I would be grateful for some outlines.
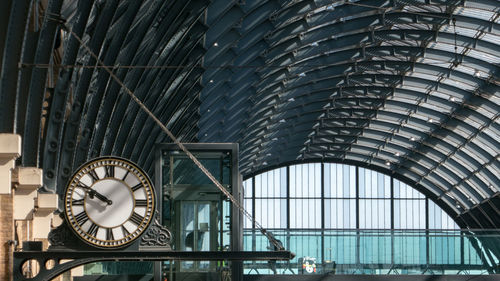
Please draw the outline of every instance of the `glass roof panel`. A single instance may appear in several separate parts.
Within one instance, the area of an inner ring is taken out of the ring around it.
[[[500,35],[497,35],[489,33],[485,33],[479,38],[485,41],[499,45],[500,45]]]
[[[500,57],[497,55],[493,54],[489,54],[478,50],[471,49],[468,51],[468,55],[472,57],[480,59],[489,63],[498,64],[500,63]]]
[[[473,38],[476,38],[480,33],[480,31],[476,29],[465,28],[458,26],[448,25],[444,25],[440,27],[440,32],[444,32],[454,34],[465,36]]]
[[[453,14],[468,17],[484,20],[490,20],[494,18],[496,14],[494,11],[490,11],[482,9],[465,7],[458,7],[454,9]]]

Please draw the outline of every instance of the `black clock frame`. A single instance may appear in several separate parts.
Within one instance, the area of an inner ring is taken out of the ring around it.
[[[96,245],[84,240],[71,225],[67,216],[66,212],[66,208],[64,208],[64,221],[67,225],[69,229],[73,232],[74,236],[78,237],[82,243],[73,242],[69,243],[67,241],[65,247],[71,247],[77,249],[98,249],[109,250],[124,249],[137,250],[139,246],[138,240],[143,234],[147,232],[150,226],[155,219],[154,217],[156,212],[155,210],[159,203],[157,194],[159,194],[157,189],[153,182],[146,172],[141,169],[137,164],[127,159],[121,157],[111,156],[100,156],[102,157],[95,158],[85,163],[79,167],[76,171],[69,179],[64,193],[63,204],[66,204],[66,194],[69,186],[78,172],[92,163],[103,160],[111,159],[125,162],[137,169],[145,177],[146,181],[150,184],[152,193],[153,201],[154,206],[152,212],[151,217],[145,229],[135,238],[131,241],[115,247],[108,247],[100,246]],[[50,245],[60,245],[60,243],[55,244]]]

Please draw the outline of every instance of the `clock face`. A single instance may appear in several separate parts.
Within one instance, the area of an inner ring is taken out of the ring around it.
[[[77,235],[90,245],[102,248],[115,248],[124,246],[132,242],[139,237],[149,224],[154,213],[155,203],[153,186],[145,173],[134,164],[122,158],[106,157],[92,160],[81,167],[72,177],[67,187],[65,197],[65,212],[67,221]]]

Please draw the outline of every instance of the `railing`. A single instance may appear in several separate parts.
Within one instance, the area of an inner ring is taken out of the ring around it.
[[[500,230],[466,230],[314,230],[293,230],[271,230],[275,237],[281,241],[285,248],[295,253],[296,257],[292,261],[276,262],[266,262],[250,261],[244,263],[244,274],[385,274],[485,274],[500,273],[499,261],[500,253]],[[256,230],[244,230],[244,251],[259,251],[272,249],[267,239]]]

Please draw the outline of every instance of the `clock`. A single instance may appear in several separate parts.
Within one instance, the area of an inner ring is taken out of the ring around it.
[[[137,239],[146,230],[152,219],[155,207],[155,200],[154,189],[147,175],[133,163],[125,159],[114,157],[103,157],[89,161],[76,171],[67,185],[64,199],[66,220],[73,232],[89,245],[100,248],[119,248],[128,245]]]

